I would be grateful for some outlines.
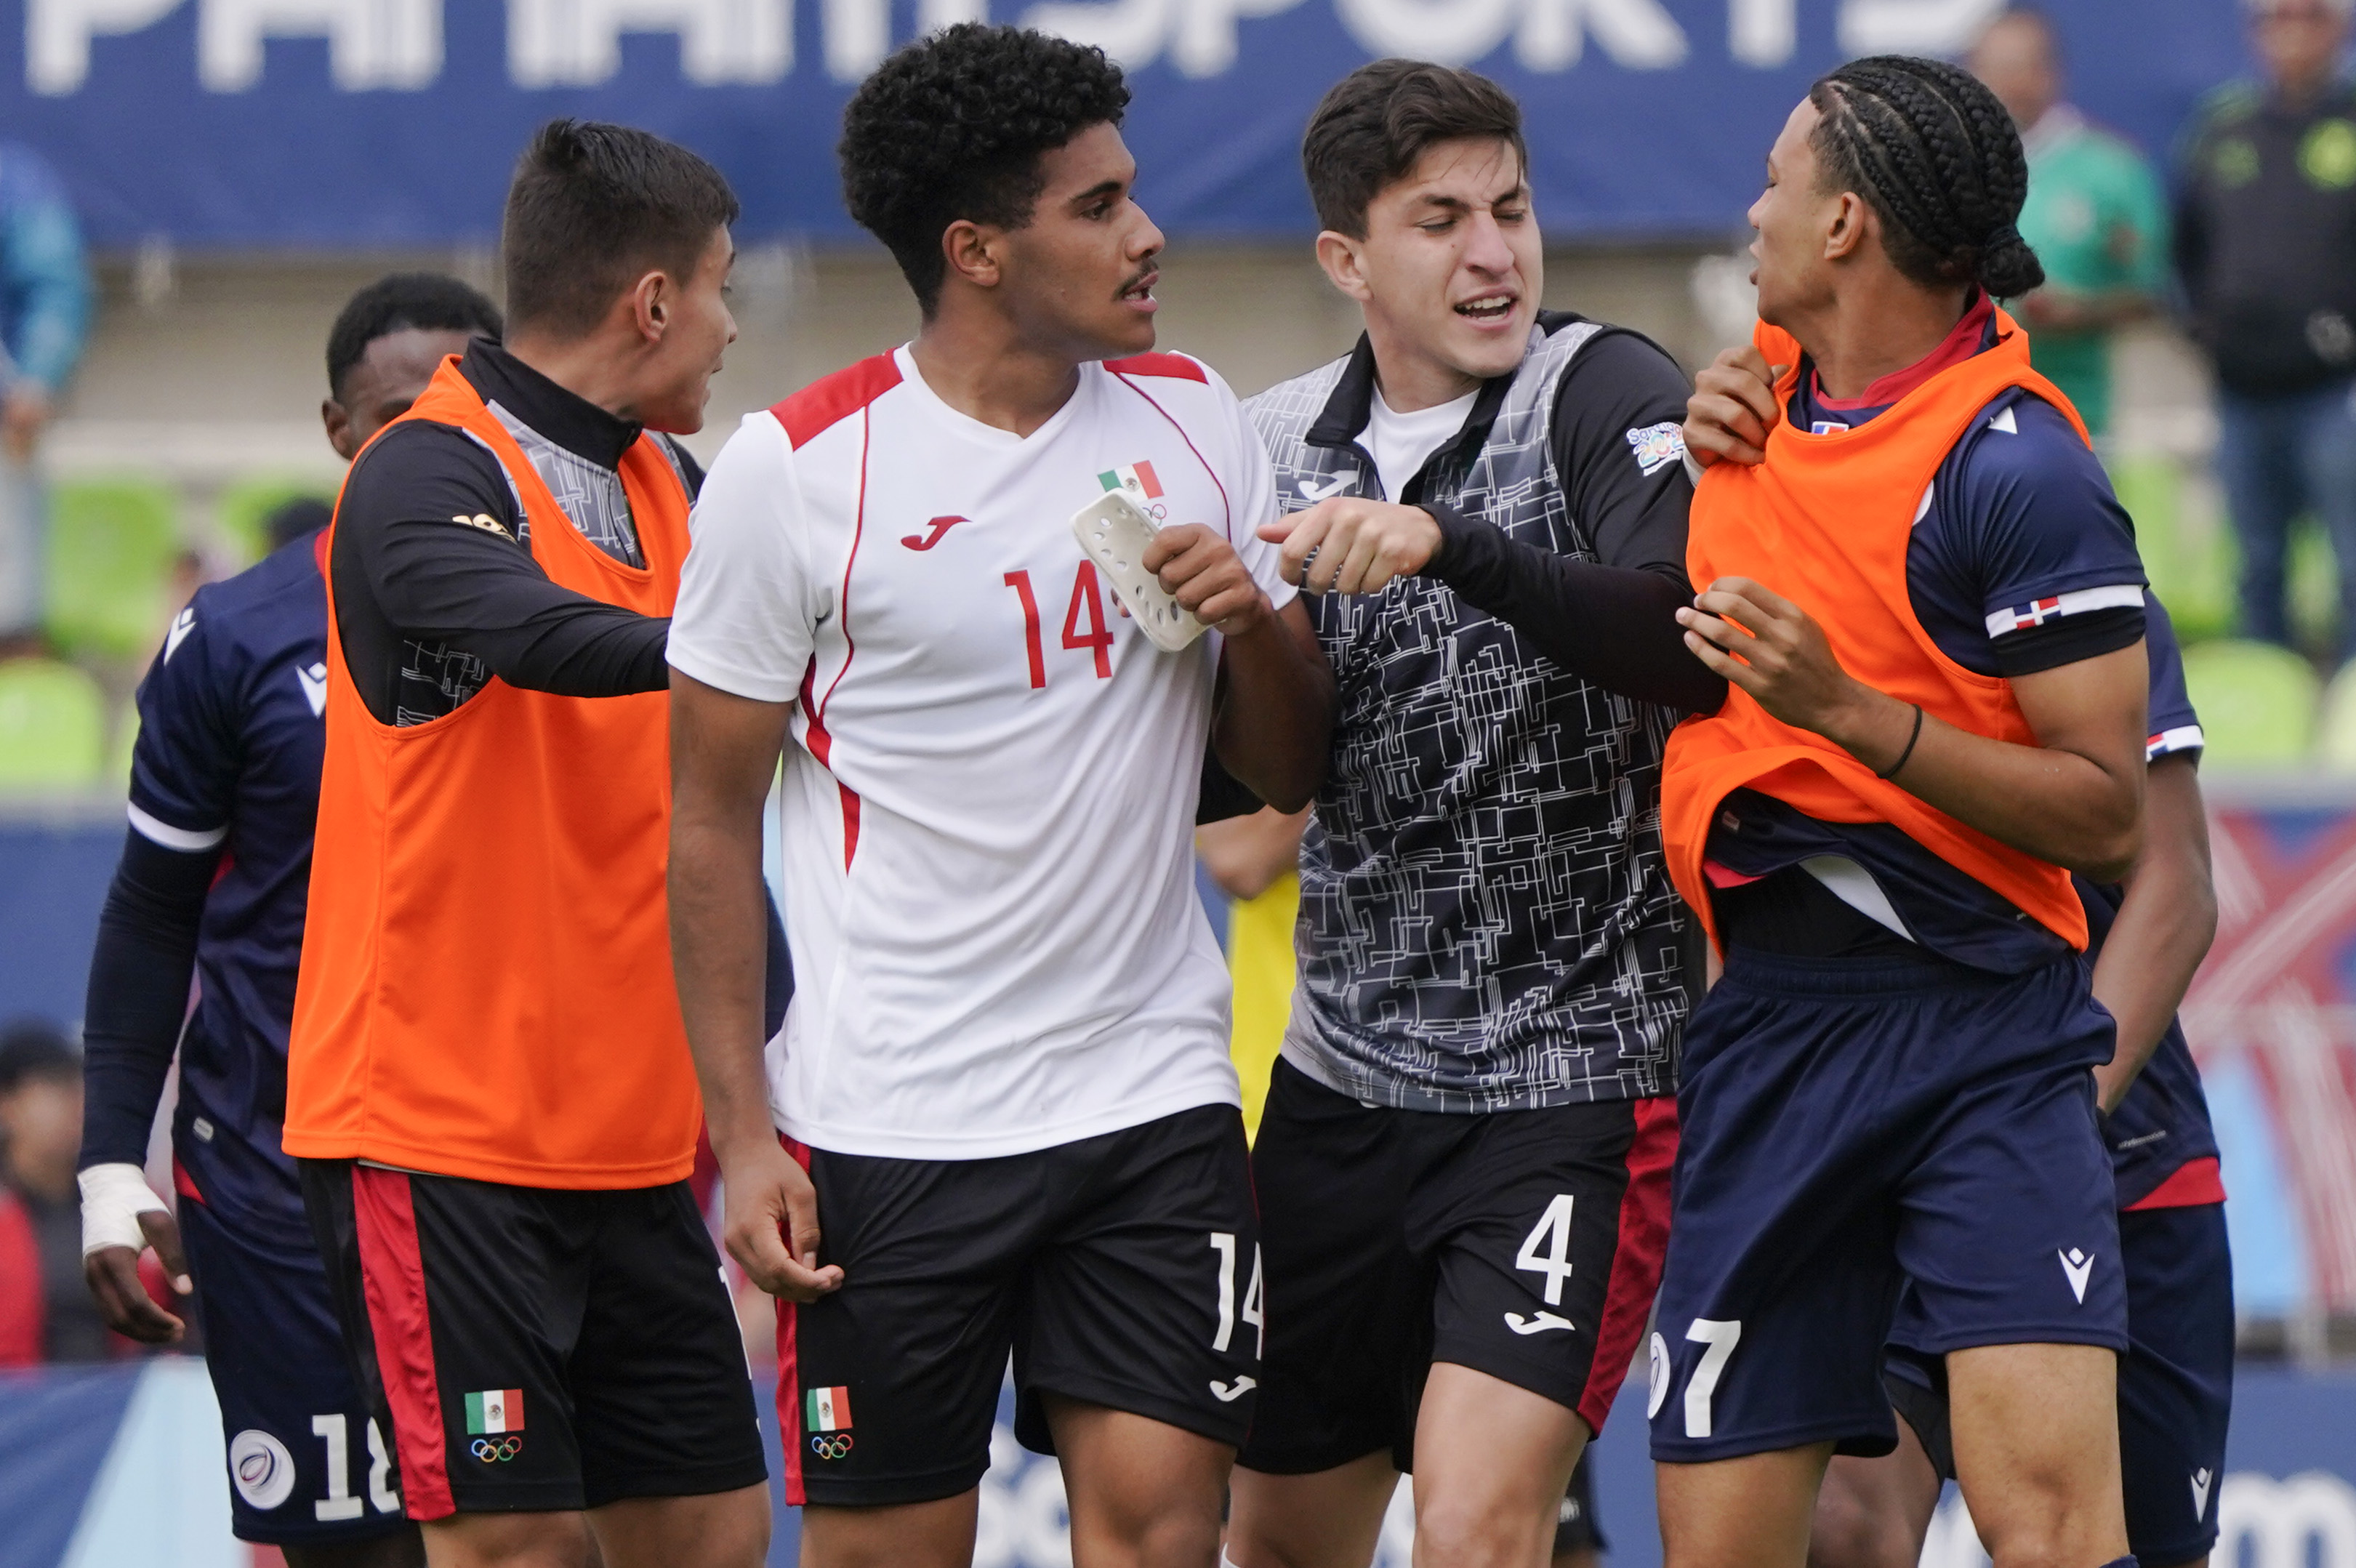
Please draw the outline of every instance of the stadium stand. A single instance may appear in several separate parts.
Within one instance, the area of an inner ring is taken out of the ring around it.
[[[175,564],[183,550],[177,494],[166,485],[129,478],[80,480],[58,484],[55,489],[48,564],[49,633],[59,650],[70,655],[118,660],[136,657],[153,643],[163,623]]]
[[[237,566],[252,564],[269,553],[268,519],[282,506],[293,499],[315,498],[333,504],[334,491],[314,480],[280,476],[257,476],[232,483],[220,494],[214,511],[222,535],[232,550]]]
[[[2206,736],[2205,762],[2219,767],[2296,766],[2307,761],[2315,733],[2319,683],[2312,666],[2300,655],[2273,644],[2222,639],[2186,649],[2184,660],[2186,678]]]
[[[105,779],[106,701],[99,685],[90,675],[69,664],[40,659],[19,659],[0,663],[0,795],[84,790],[97,788]]]
[[[2317,729],[2316,762],[2328,772],[2340,776],[2356,775],[2356,662],[2342,667],[2327,686],[2321,702]]]
[[[2113,456],[2108,464],[2115,493],[2135,521],[2138,546],[2152,586],[2168,607],[2182,639],[2188,643],[2224,635],[2231,627],[2234,607],[2233,552],[2229,532],[2214,516],[2196,521],[2185,495],[2183,467],[2173,455],[2155,451]]]

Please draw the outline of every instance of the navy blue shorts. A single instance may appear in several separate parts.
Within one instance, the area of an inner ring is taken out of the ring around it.
[[[360,1540],[407,1528],[382,1433],[373,1426],[351,1372],[325,1273],[306,1229],[280,1233],[228,1223],[199,1199],[183,1198],[177,1215],[193,1278],[209,1370],[221,1411],[228,1451],[234,1534],[241,1540],[280,1545],[316,1545]]]
[[[2168,1568],[2207,1557],[2218,1540],[2218,1490],[2230,1415],[2235,1328],[2227,1230],[2222,1203],[2124,1212],[2118,1218],[2129,1311],[2129,1348],[2118,1366],[2118,1401],[2126,1523],[2130,1550],[2147,1568]],[[1912,1348],[1921,1337],[1919,1313],[1911,1289],[1901,1299],[1885,1373],[1892,1403],[1920,1436],[1935,1469],[1947,1480],[1954,1476],[1944,1361]]]
[[[1897,1431],[1879,1372],[1900,1288],[1911,1277],[1921,1293],[1923,1348],[1933,1351],[2008,1343],[2087,1343],[2125,1349],[2126,1306],[2108,1155],[2097,1133],[2090,1068],[2111,1055],[2115,1027],[2090,993],[2085,967],[2073,957],[2017,977],[1991,975],[1931,958],[1858,961],[1770,957],[1736,948],[1723,978],[1695,1011],[1687,1029],[1669,1242],[1650,1348],[1652,1453],[1661,1462],[1704,1462],[1834,1440],[1840,1452],[1873,1456],[1894,1448]]]

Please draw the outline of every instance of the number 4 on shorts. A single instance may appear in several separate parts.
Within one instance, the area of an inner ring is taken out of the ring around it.
[[[1544,1273],[1543,1299],[1547,1305],[1561,1305],[1565,1281],[1576,1271],[1569,1260],[1571,1222],[1574,1209],[1574,1195],[1558,1194],[1553,1197],[1536,1226],[1523,1242],[1515,1259],[1515,1269]]]

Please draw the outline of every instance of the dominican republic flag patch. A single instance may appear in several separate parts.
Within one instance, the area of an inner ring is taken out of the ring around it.
[[[805,1427],[809,1432],[816,1433],[849,1430],[852,1424],[847,1385],[807,1390],[804,1395]]]
[[[524,1429],[523,1395],[519,1389],[468,1392],[465,1396],[468,1434],[493,1434],[520,1432]]]
[[[2035,599],[2027,604],[1992,612],[1986,617],[1987,630],[1991,639],[2040,627],[2058,618],[2098,609],[2143,607],[2145,592],[2141,585],[2128,584],[2082,589]]]
[[[1103,472],[1098,476],[1102,489],[1108,492],[1127,490],[1134,499],[1150,499],[1162,498],[1163,491],[1150,461],[1141,461]]]

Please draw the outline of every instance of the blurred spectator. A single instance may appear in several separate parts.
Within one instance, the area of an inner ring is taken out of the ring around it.
[[[327,526],[332,520],[332,508],[327,502],[314,497],[299,497],[285,501],[272,510],[264,520],[263,526],[268,549],[273,552]]]
[[[2058,38],[2045,16],[2026,8],[2006,11],[1985,31],[1971,58],[1971,70],[1996,93],[2020,130],[2029,161],[2029,187],[2018,227],[2044,265],[2048,284],[2012,306],[2031,334],[2033,366],[2060,387],[2097,436],[2109,429],[2111,404],[2110,340],[2115,328],[2156,312],[2167,278],[2166,205],[2160,184],[2147,160],[2131,144],[2094,125],[2067,101]]]
[[[2212,360],[2220,384],[2220,471],[2242,550],[2241,613],[2244,636],[2287,644],[2284,579],[2286,534],[2293,519],[2308,508],[2327,529],[2340,568],[2340,653],[2356,649],[2356,88],[2340,74],[2354,0],[2250,0],[2253,37],[2263,81],[2222,88],[2198,111],[2182,141],[2175,247],[2195,337]]]
[[[0,145],[0,657],[37,650],[42,620],[47,499],[36,466],[38,440],[83,349],[91,310],[91,288],[76,220],[55,175],[36,154],[17,145]]]
[[[81,1137],[82,1095],[80,1057],[64,1035],[45,1022],[19,1022],[0,1035],[0,1367],[104,1359],[113,1353],[113,1343],[82,1283],[80,1201],[74,1172]]]

